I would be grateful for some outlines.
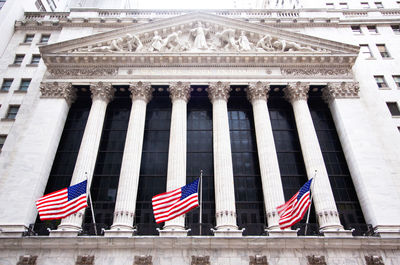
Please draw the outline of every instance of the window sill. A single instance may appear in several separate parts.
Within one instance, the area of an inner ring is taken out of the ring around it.
[[[38,64],[27,64],[26,67],[38,67]]]
[[[399,119],[400,119],[400,115],[392,115],[392,118]]]
[[[9,92],[9,90],[0,90],[0,93],[5,94]]]
[[[365,58],[365,60],[376,60],[376,58],[374,57],[368,57],[370,58]]]
[[[392,57],[382,57],[383,60],[394,60],[394,58]]]
[[[21,46],[29,46],[33,43],[31,42],[26,42],[28,43],[23,42],[23,43],[18,44]]]
[[[26,94],[27,92],[27,90],[15,90],[14,93],[21,94]]]
[[[39,46],[43,46],[49,44],[46,42],[42,42],[44,43],[40,42],[36,44]]]
[[[21,67],[21,64],[9,64],[8,67]]]
[[[14,122],[16,120],[14,119],[6,118],[2,118],[0,121],[10,121]]]
[[[381,90],[391,90],[391,88],[389,87],[378,87],[380,91]]]

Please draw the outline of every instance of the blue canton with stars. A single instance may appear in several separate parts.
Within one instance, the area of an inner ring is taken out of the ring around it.
[[[312,178],[304,184],[299,191],[299,193],[297,197],[297,200],[301,200],[300,199],[304,194],[310,190],[311,183],[313,179]]]
[[[197,179],[191,183],[186,185],[181,188],[181,196],[180,200],[182,200],[191,195],[198,192],[198,190],[199,178]]]
[[[79,183],[72,186],[68,187],[68,201],[72,200],[80,196],[81,195],[86,193],[87,181],[87,180],[84,181]]]

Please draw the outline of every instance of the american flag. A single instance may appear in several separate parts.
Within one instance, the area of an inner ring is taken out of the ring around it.
[[[185,213],[198,206],[199,206],[198,196],[198,192],[199,178],[192,182],[182,187],[174,190],[156,195],[152,199],[153,210],[155,219],[157,223],[165,222],[166,221],[171,220]]]
[[[48,220],[59,219],[64,218],[88,206],[86,194],[87,180],[84,181],[64,189],[50,193],[40,198],[36,202],[36,204],[39,214],[41,220]]]
[[[279,222],[280,229],[284,229],[290,227],[301,220],[309,207],[311,203],[310,198],[310,189],[311,183],[313,179],[312,178],[304,184],[300,189],[289,201],[284,204],[277,207],[277,210],[280,217]]]

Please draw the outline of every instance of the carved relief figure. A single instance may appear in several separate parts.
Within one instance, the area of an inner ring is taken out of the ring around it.
[[[160,51],[163,45],[162,37],[158,34],[158,31],[154,31],[154,37],[152,38],[151,45],[149,49],[149,51]]]
[[[169,35],[163,40],[162,49],[162,50],[173,51],[185,51],[190,49],[190,46],[188,42],[181,39],[182,32],[180,31],[176,32],[174,32]]]
[[[241,31],[241,34],[238,40],[238,43],[240,51],[250,51],[252,48],[252,44],[251,44],[246,36],[244,31]]]
[[[217,32],[216,35],[216,36],[220,41],[220,48],[227,50],[231,48],[235,50],[235,51],[239,51],[239,48],[235,40],[235,30],[231,29],[226,29],[221,32]]]
[[[256,47],[257,51],[273,51],[275,50],[273,46],[272,45],[272,37],[270,35],[266,35],[263,37],[257,42]]]
[[[278,40],[274,42],[273,43],[273,47],[282,52],[289,51],[315,51],[315,50],[308,46],[304,47],[295,42],[293,42],[282,40]]]
[[[205,50],[209,49],[209,48],[206,41],[206,35],[210,29],[208,28],[203,28],[202,24],[203,23],[199,22],[197,23],[197,27],[191,30],[190,33],[195,37],[193,45],[194,50],[195,49],[201,50]]]
[[[140,40],[136,35],[126,34],[124,41],[126,44],[127,51],[132,52],[138,52],[143,49],[143,45]]]

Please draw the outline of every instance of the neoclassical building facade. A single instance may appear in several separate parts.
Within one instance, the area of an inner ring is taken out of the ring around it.
[[[395,264],[399,263],[400,211],[398,204],[400,185],[400,143],[398,114],[400,53],[394,48],[398,41],[398,9],[365,11],[315,10],[168,11],[108,10],[79,8],[57,13],[25,13],[25,18],[16,22],[14,35],[1,58],[1,117],[0,132],[3,144],[0,156],[0,260],[2,264],[238,264]],[[93,201],[93,210],[88,208],[59,221],[39,221],[34,201],[45,194],[86,180],[89,185]],[[199,209],[162,224],[156,224],[152,215],[151,196],[178,188],[196,178],[203,174],[201,219]],[[290,198],[309,178],[314,178],[313,197],[309,226],[304,221],[287,230],[279,230],[276,208]],[[367,35],[377,29],[376,43]]]

